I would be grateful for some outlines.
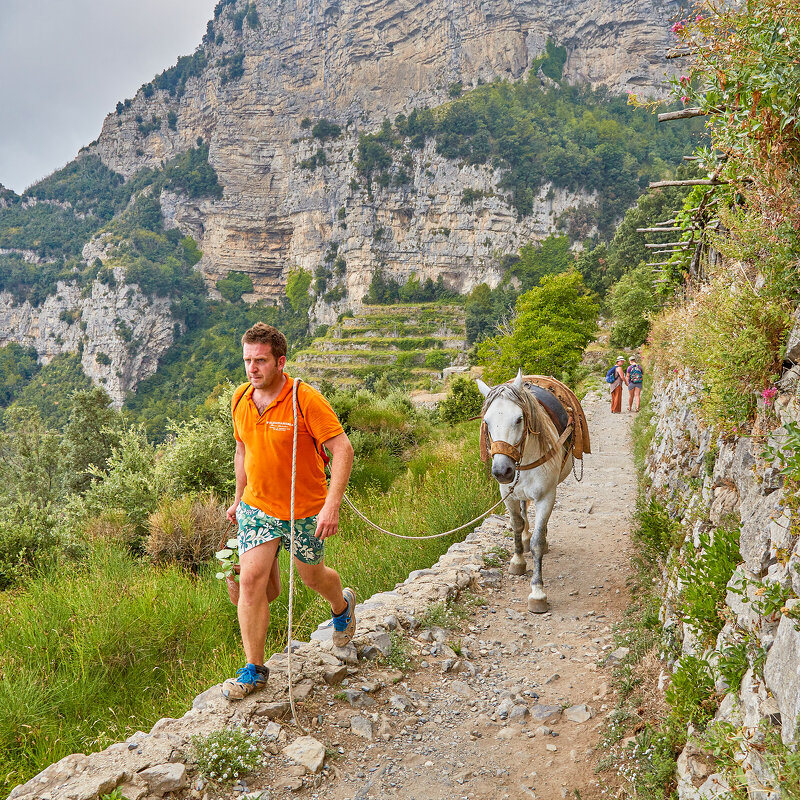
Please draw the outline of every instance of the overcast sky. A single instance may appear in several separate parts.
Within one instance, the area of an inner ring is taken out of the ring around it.
[[[191,54],[201,40],[217,0],[0,0],[0,183],[19,192],[72,159],[81,147],[98,138],[105,115],[115,108],[117,101],[133,96],[139,87],[175,62],[180,55]]]

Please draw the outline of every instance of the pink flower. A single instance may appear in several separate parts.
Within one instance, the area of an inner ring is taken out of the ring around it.
[[[778,389],[774,387],[765,388],[765,389],[760,393],[766,407],[772,407],[774,400],[778,393]]]
[[[684,105],[688,103],[689,101],[689,97],[684,95],[680,98]]]
[[[681,84],[685,85],[689,84],[690,80],[689,76],[683,75],[679,79]]]
[[[683,19],[673,24],[671,28],[672,32],[677,35],[682,31],[686,24],[687,20]]]
[[[704,18],[703,17],[701,14],[698,14],[695,19],[695,22],[698,23],[702,22]]]

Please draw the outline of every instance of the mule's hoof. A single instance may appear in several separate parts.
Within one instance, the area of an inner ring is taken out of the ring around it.
[[[540,598],[528,597],[528,611],[532,613],[546,613],[549,609],[549,605],[546,598]]]
[[[509,565],[509,574],[517,576],[526,574],[527,570],[527,566],[523,558],[518,562],[516,562],[512,559]]]

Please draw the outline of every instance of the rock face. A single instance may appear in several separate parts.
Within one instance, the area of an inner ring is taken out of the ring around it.
[[[402,279],[415,272],[423,278],[443,276],[452,287],[464,292],[483,281],[494,284],[500,278],[493,252],[514,252],[522,242],[547,236],[560,212],[593,199],[543,187],[530,215],[519,224],[491,166],[460,166],[435,154],[432,143],[414,154],[407,185],[368,192],[350,183],[356,175],[354,151],[360,132],[376,131],[383,119],[448,101],[454,83],[466,88],[497,78],[520,79],[544,50],[547,39],[566,47],[565,77],[570,81],[606,85],[614,92],[664,93],[669,20],[679,12],[677,2],[623,2],[607,7],[585,0],[567,2],[511,0],[420,3],[412,0],[284,0],[278,4],[257,0],[259,26],[235,25],[232,15],[242,3],[224,6],[197,53],[206,65],[187,81],[180,98],[161,88],[140,90],[127,109],[108,115],[98,142],[90,147],[109,167],[127,176],[188,149],[201,137],[210,145],[210,159],[225,190],[222,201],[189,206],[176,196],[164,204],[171,219],[196,238],[205,256],[201,264],[210,284],[232,270],[250,274],[258,297],[277,298],[291,268],[314,269],[333,240],[347,263],[345,282],[350,306],[357,307],[377,266]],[[312,170],[299,166],[320,148],[300,122],[325,118],[342,126],[344,136],[325,146],[326,164]],[[464,188],[489,194],[469,207],[459,202]],[[142,127],[155,116],[162,125]],[[326,308],[316,308],[317,318],[325,318]]]
[[[116,273],[116,287],[95,280],[87,292],[75,285],[59,283],[56,294],[50,296],[38,307],[26,302],[16,306],[10,293],[0,293],[0,347],[13,342],[36,349],[41,362],[48,363],[57,355],[80,352],[84,371],[94,383],[105,388],[116,408],[121,406],[128,391],[135,389],[139,382],[156,371],[158,360],[174,341],[175,321],[170,312],[170,300],[162,298],[147,298],[136,287],[124,284],[121,273]]]
[[[693,375],[685,373],[657,385],[653,400],[657,423],[646,466],[651,494],[659,498],[675,517],[690,521],[685,532],[697,547],[701,532],[712,534],[718,526],[739,527],[741,562],[731,576],[721,617],[727,620],[712,649],[702,642],[688,624],[680,621],[674,609],[681,582],[668,566],[665,570],[666,595],[662,613],[666,636],[677,640],[683,653],[704,658],[713,667],[717,691],[725,696],[715,717],[741,729],[742,767],[746,773],[750,796],[776,799],[782,796],[763,754],[766,729],[774,728],[786,745],[795,747],[800,700],[800,635],[797,627],[800,554],[791,493],[776,465],[764,460],[765,444],[774,446],[784,435],[774,419],[783,424],[800,421],[800,399],[795,382],[775,398],[773,409],[761,409],[754,427],[773,432],[765,437],[723,437],[702,422],[697,412],[697,399],[702,387]],[[694,754],[691,739],[678,764],[680,798],[727,796],[724,776],[694,773],[691,765]],[[739,685],[730,686],[716,667],[731,645],[748,640],[756,653],[767,654],[761,665],[751,662]]]

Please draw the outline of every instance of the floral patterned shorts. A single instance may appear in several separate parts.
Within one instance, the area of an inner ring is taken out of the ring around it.
[[[290,522],[271,517],[261,510],[240,501],[236,511],[236,516],[239,528],[238,533],[239,556],[256,546],[279,538],[283,547],[289,552],[291,547],[290,536]],[[317,516],[295,520],[295,555],[302,562],[313,565],[321,563],[324,557],[324,541],[315,537]]]

